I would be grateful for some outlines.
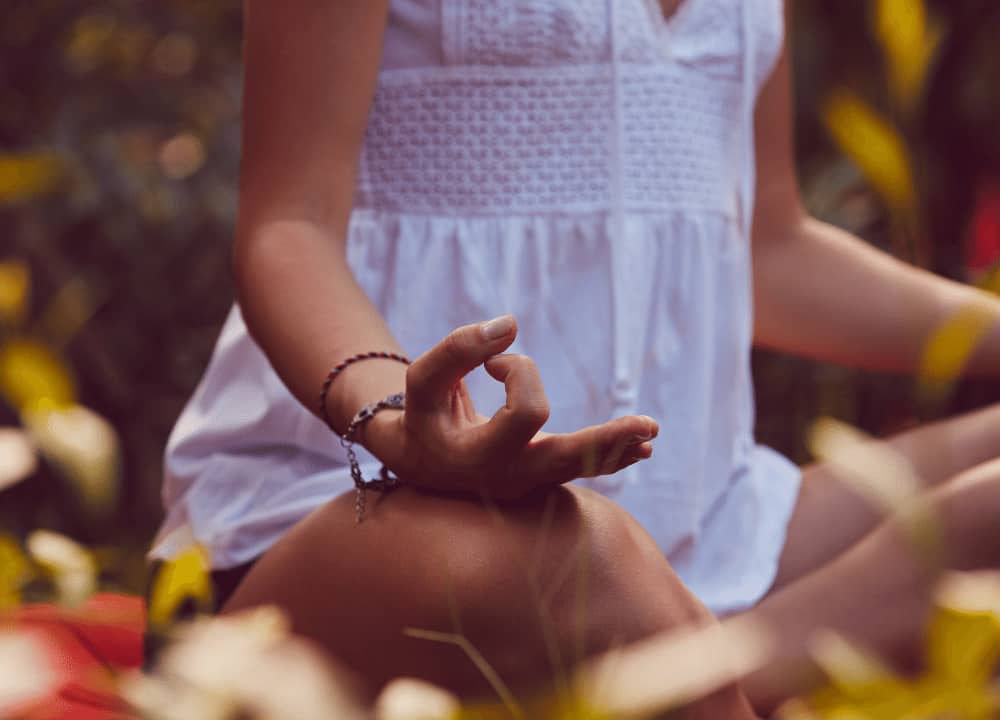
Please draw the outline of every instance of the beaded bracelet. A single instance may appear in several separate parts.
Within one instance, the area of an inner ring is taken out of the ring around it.
[[[335,428],[327,410],[327,397],[329,389],[334,379],[348,366],[360,361],[370,359],[389,359],[409,365],[411,361],[404,356],[396,353],[376,351],[361,353],[349,357],[331,369],[323,383],[319,398],[319,410],[320,416],[332,431],[338,435],[342,435]]]
[[[359,429],[382,410],[389,409],[401,410],[405,408],[405,393],[396,393],[377,402],[365,406],[355,415],[341,439],[342,446],[346,449],[350,466],[352,478],[356,488],[356,499],[355,503],[356,517],[356,522],[360,523],[364,517],[367,490],[389,491],[399,483],[398,477],[392,475],[383,463],[379,479],[364,481],[354,449],[354,437]]]

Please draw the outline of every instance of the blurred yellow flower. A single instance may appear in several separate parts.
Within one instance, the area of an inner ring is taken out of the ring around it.
[[[868,180],[895,211],[910,211],[915,205],[915,194],[911,163],[905,143],[895,128],[872,108],[851,91],[841,87],[830,94],[822,109],[822,115],[825,126],[842,151],[856,163]]]
[[[1000,604],[996,577],[980,581],[970,574],[958,578],[949,575],[943,583],[948,589],[938,593],[938,607],[929,627],[925,672],[917,679],[905,679],[886,671],[875,661],[865,658],[855,663],[854,669],[841,673],[833,672],[831,685],[815,694],[807,704],[817,718],[828,720],[988,720],[1000,714],[1000,696],[992,686],[993,680],[1000,667],[1000,618],[996,611]],[[970,596],[976,598],[989,597],[990,606],[986,608],[967,602]],[[857,665],[880,669],[872,673],[857,672]]]
[[[88,408],[76,404],[60,408],[44,407],[26,411],[23,415],[24,423],[40,452],[67,477],[88,512],[95,516],[105,515],[113,509],[118,497],[120,466],[120,451],[118,435],[109,422]]]
[[[97,563],[90,551],[69,538],[55,532],[44,530],[36,530],[29,535],[26,543],[28,551],[33,560],[51,573],[56,586],[58,601],[65,605],[78,606],[97,590]]]
[[[53,408],[66,407],[73,403],[75,396],[74,383],[66,364],[45,345],[29,338],[19,337],[10,340],[0,346],[0,393],[9,404],[22,412],[37,408]]]
[[[288,620],[276,607],[261,607],[234,615],[201,618],[176,630],[177,641],[162,652],[153,675],[133,678],[124,684],[125,697],[152,720],[180,720],[242,717],[265,718],[269,720],[360,720],[366,716],[360,704],[334,668],[312,647],[291,636]]]
[[[161,629],[169,625],[180,605],[189,598],[194,600],[199,608],[206,613],[212,610],[213,592],[210,580],[210,563],[208,553],[200,544],[190,544],[174,560],[165,562],[159,570],[153,582],[149,611],[150,623],[152,627]]]
[[[650,717],[682,706],[711,693],[766,665],[773,655],[775,640],[771,630],[752,618],[735,617],[720,625],[677,629],[607,654],[589,662],[577,673],[574,684],[578,710],[586,708],[587,718]]]
[[[460,709],[460,704],[457,698],[449,692],[420,680],[409,678],[399,678],[389,683],[380,694],[375,705],[375,720],[458,720]]]
[[[815,423],[808,439],[809,446],[814,455],[825,463],[838,478],[885,515],[895,515],[908,531],[913,545],[925,562],[932,564],[937,561],[941,542],[939,525],[924,501],[920,491],[923,484],[909,460],[887,443],[874,438],[847,424],[828,418],[822,418]]]
[[[30,293],[30,275],[28,266],[24,261],[15,261],[0,262],[0,321],[12,327],[17,327],[21,325],[27,312]]]
[[[940,32],[929,20],[926,6],[923,0],[877,0],[873,4],[875,32],[885,55],[890,87],[901,106],[906,109],[912,108],[922,89],[929,65],[939,44]]]
[[[17,631],[1,630],[0,635],[0,717],[9,718],[22,717],[19,713],[27,708],[34,701],[39,700],[47,695],[54,689],[58,679],[49,662],[47,649],[35,635]]]
[[[987,302],[962,306],[930,336],[925,346],[918,371],[918,377],[923,395],[934,399],[947,393],[962,373],[971,356],[995,322],[992,309]]]
[[[38,464],[37,449],[26,432],[18,428],[0,428],[0,491],[19,483],[32,475],[37,470]]]
[[[63,164],[59,156],[53,153],[9,154],[0,153],[0,204],[19,202],[50,192],[58,187],[63,173]]]
[[[0,612],[10,609],[19,605],[21,600],[20,588],[30,577],[30,564],[17,541],[8,535],[0,534]]]

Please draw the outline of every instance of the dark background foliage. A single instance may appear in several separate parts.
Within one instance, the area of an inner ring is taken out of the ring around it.
[[[63,183],[46,197],[0,206],[0,259],[21,258],[31,264],[35,317],[58,301],[86,319],[63,349],[75,371],[83,403],[105,415],[120,433],[124,450],[124,489],[114,520],[93,525],[77,516],[59,492],[59,478],[47,470],[0,498],[0,520],[16,530],[48,525],[88,542],[130,548],[137,558],[159,523],[160,455],[169,429],[199,377],[232,297],[228,250],[235,209],[238,159],[241,7],[237,0],[7,0],[0,26],[0,153],[57,152],[67,167]],[[912,237],[913,257],[940,273],[965,280],[965,233],[981,189],[1000,180],[1000,135],[993,130],[1000,111],[1000,54],[993,49],[1000,32],[1000,4],[990,0],[940,0],[931,6],[948,31],[916,115],[898,120],[918,160],[922,216]],[[886,248],[894,247],[888,214],[854,168],[830,145],[819,118],[819,107],[832,86],[847,85],[889,114],[881,56],[869,28],[869,0],[803,0],[794,3],[793,42],[796,72],[797,153],[804,190],[812,211]],[[863,373],[760,352],[755,355],[760,439],[805,462],[804,431],[816,416],[829,413],[881,434],[999,398],[997,383],[965,382],[945,405],[920,405],[911,379]],[[0,424],[17,424],[15,412],[0,408]]]

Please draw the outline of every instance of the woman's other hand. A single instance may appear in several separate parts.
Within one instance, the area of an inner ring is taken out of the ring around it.
[[[413,362],[406,373],[406,409],[402,413],[380,412],[364,430],[363,443],[405,482],[433,490],[481,494],[498,499],[517,499],[537,489],[581,478],[614,473],[653,454],[650,441],[659,432],[656,421],[646,416],[628,416],[566,434],[540,432],[549,415],[548,403],[536,364],[524,355],[500,354],[510,346],[517,334],[516,321],[509,314],[485,323],[462,326]],[[506,388],[506,403],[490,418],[477,413],[467,389],[464,377],[480,364]]]

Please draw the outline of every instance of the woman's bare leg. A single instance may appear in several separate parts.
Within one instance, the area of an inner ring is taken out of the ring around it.
[[[876,528],[883,518],[871,504],[843,483],[822,463],[804,469],[802,488],[790,525],[776,580],[770,592],[775,592],[831,561]],[[971,468],[1000,456],[1000,404],[962,416],[926,425],[890,438],[887,442],[908,458],[930,490]]]
[[[515,692],[526,693],[558,681],[582,657],[668,629],[715,619],[683,586],[646,532],[617,505],[594,493],[576,488],[560,488],[542,496],[500,508],[473,501],[428,495],[404,488],[370,504],[366,520],[357,526],[350,494],[329,503],[294,528],[256,564],[226,606],[227,612],[258,604],[276,604],[287,610],[297,631],[315,640],[358,673],[370,693],[395,676],[417,676],[472,697],[493,694],[481,674],[460,648],[406,636],[407,627],[463,635],[477,648]],[[688,717],[742,720],[754,717],[744,696],[732,686],[693,706]]]
[[[901,518],[891,518],[825,565],[787,584],[764,600],[750,615],[780,630],[780,651],[776,665],[747,679],[745,689],[758,712],[767,713],[779,702],[809,686],[815,678],[807,659],[806,644],[817,628],[830,628],[858,641],[885,658],[904,662],[916,656],[931,605],[931,592],[939,567],[960,570],[1000,567],[1000,458],[977,466],[930,490],[927,499],[932,515],[941,531],[941,556],[933,564],[917,550]],[[837,524],[839,516],[830,514],[817,527]]]

